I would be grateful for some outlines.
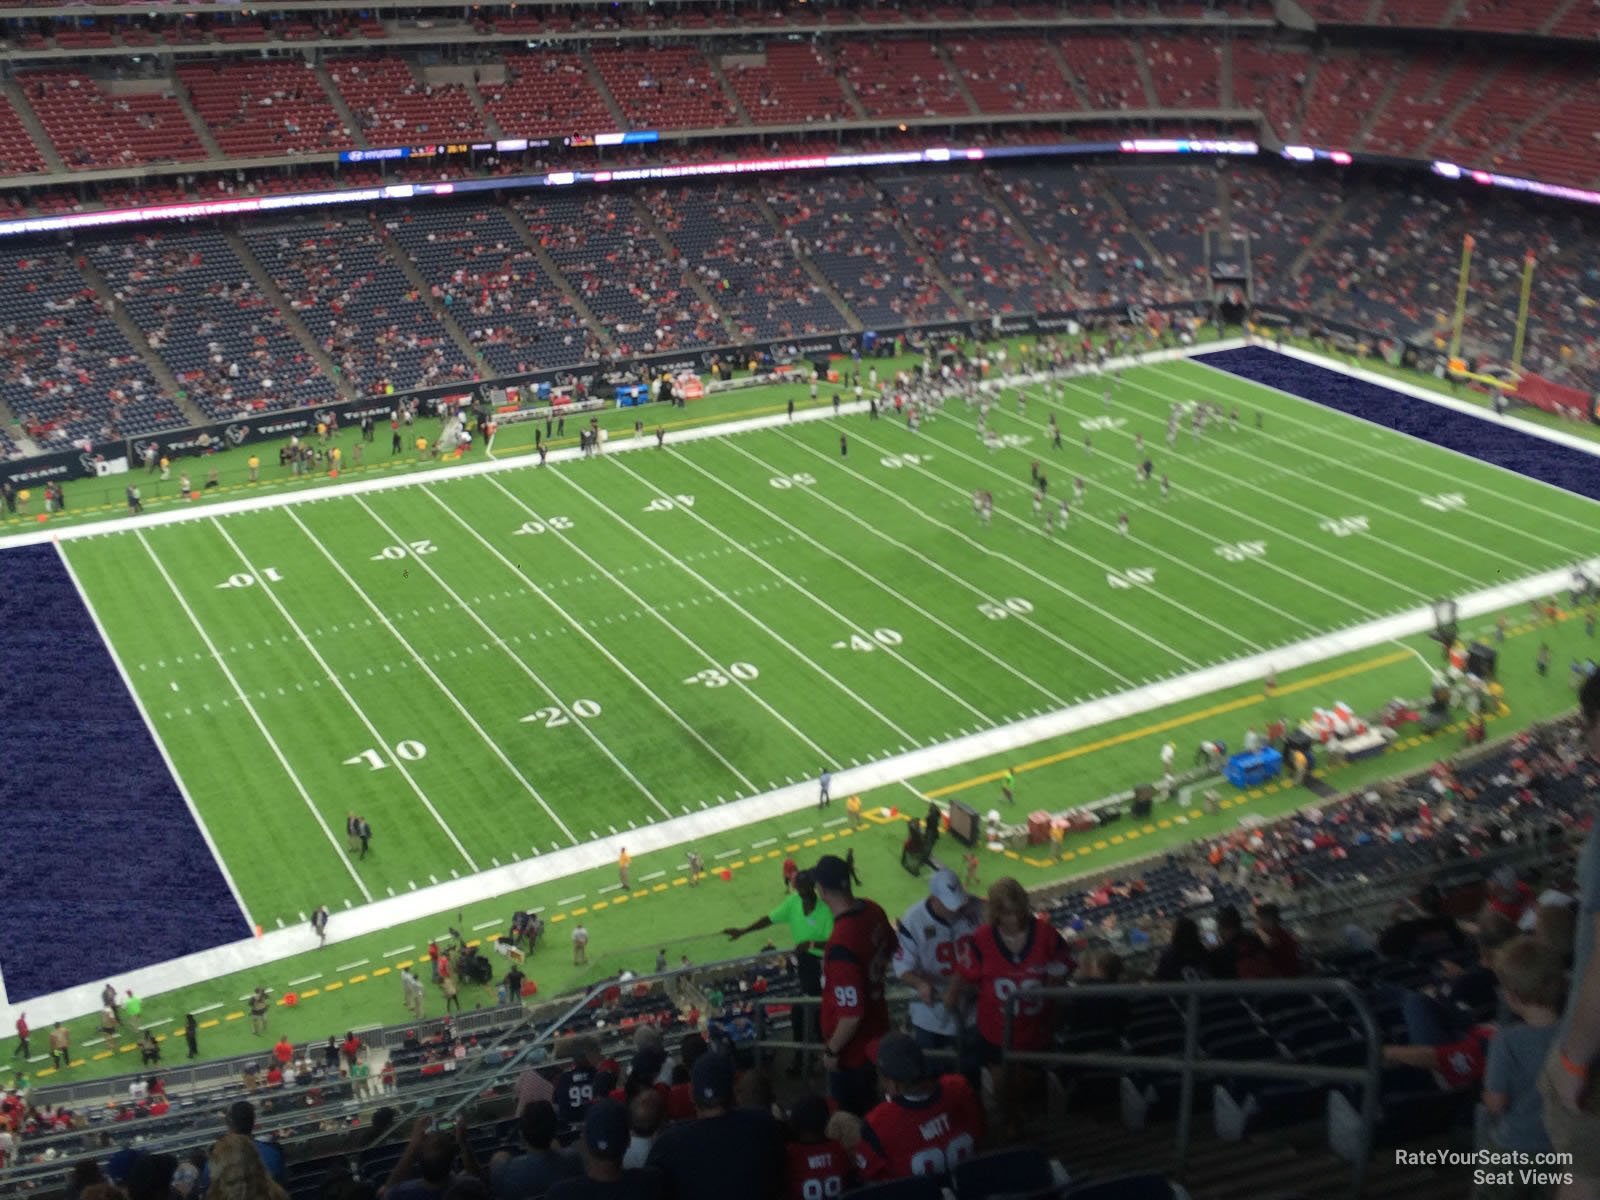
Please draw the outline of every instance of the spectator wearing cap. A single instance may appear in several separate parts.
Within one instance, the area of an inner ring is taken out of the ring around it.
[[[554,1107],[548,1100],[540,1099],[525,1105],[518,1119],[519,1131],[524,1150],[521,1154],[498,1153],[490,1161],[490,1183],[494,1200],[523,1200],[545,1194],[554,1184],[577,1175],[583,1167],[578,1157],[561,1149],[557,1142],[561,1124]]]
[[[653,1143],[646,1162],[663,1173],[668,1200],[748,1200],[753,1197],[777,1196],[781,1193],[785,1156],[781,1128],[768,1111],[735,1106],[735,1067],[729,1055],[707,1052],[696,1061],[692,1073],[692,1089],[698,1119],[668,1126]]]
[[[623,1105],[609,1099],[604,1099],[591,1106],[584,1119],[583,1136],[580,1143],[583,1174],[553,1185],[547,1194],[549,1200],[658,1200],[667,1195],[661,1173],[652,1167],[626,1169],[624,1161],[631,1138],[628,1111]]]
[[[854,1156],[837,1140],[829,1136],[830,1111],[827,1101],[821,1095],[811,1094],[799,1099],[789,1110],[786,1177],[787,1183],[786,1200],[813,1200],[817,1197],[836,1197],[853,1187],[857,1181],[858,1173]]]
[[[950,1074],[935,1077],[914,1037],[897,1031],[884,1037],[877,1047],[877,1067],[886,1098],[866,1115],[855,1151],[859,1170],[868,1181],[899,1179],[915,1175],[943,1178],[959,1163],[975,1155],[983,1135],[983,1115],[976,1093],[962,1075]]]
[[[849,863],[833,855],[821,857],[810,872],[820,898],[833,916],[833,928],[824,952],[821,1030],[830,1096],[840,1108],[863,1115],[873,1102],[875,1088],[868,1047],[890,1029],[884,983],[897,945],[893,926],[877,902],[854,897]]]
[[[967,893],[953,870],[941,869],[930,878],[928,895],[912,904],[896,925],[897,947],[891,966],[897,978],[916,992],[909,1009],[912,1036],[923,1050],[957,1051],[963,1073],[975,1077],[977,1068],[971,1025],[964,1010],[945,1007],[945,993],[955,974],[956,950],[961,939],[974,933],[983,921],[982,904]]]
[[[819,898],[811,871],[800,871],[794,876],[791,890],[769,914],[742,928],[730,927],[724,931],[731,940],[778,925],[787,928],[795,944],[796,972],[802,996],[820,997],[822,993],[823,955],[833,928],[833,913]],[[794,1010],[797,1016],[796,1040],[814,1043],[817,1039],[816,1006],[799,1004]],[[799,1056],[790,1074],[798,1074]]]

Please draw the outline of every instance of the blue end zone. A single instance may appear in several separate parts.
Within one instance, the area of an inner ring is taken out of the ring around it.
[[[0,818],[5,839],[0,854],[0,965],[9,1001],[14,1003],[249,936],[248,925],[56,551],[48,545],[0,551]]]
[[[1257,346],[1198,355],[1196,361],[1409,435],[1537,479],[1591,499],[1600,500],[1600,459],[1591,454],[1438,405],[1403,397],[1385,388]]]

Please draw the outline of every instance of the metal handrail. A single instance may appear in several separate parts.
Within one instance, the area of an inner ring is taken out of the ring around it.
[[[1201,981],[1131,984],[1094,983],[1013,992],[1005,1001],[1004,1060],[1047,1066],[1070,1066],[1179,1074],[1180,1090],[1175,1171],[1181,1174],[1191,1141],[1195,1076],[1238,1076],[1311,1082],[1360,1084],[1362,1091],[1359,1140],[1352,1167],[1352,1198],[1361,1196],[1378,1112],[1383,1037],[1363,994],[1343,978],[1245,981]],[[1310,996],[1335,995],[1350,1005],[1360,1023],[1366,1044],[1366,1064],[1362,1067],[1339,1067],[1310,1064],[1201,1058],[1199,1045],[1200,1001],[1205,997]],[[1145,1056],[1071,1051],[1020,1051],[1012,1049],[1014,1016],[1020,1001],[1072,999],[1086,996],[1133,999],[1165,996],[1183,1000],[1184,1046],[1182,1055]]]

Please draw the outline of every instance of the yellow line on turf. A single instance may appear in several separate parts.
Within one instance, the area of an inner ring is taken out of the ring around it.
[[[1019,764],[1014,768],[1019,774],[1078,758],[1252,706],[1268,698],[1258,692],[1067,749]],[[1315,687],[1397,663],[1412,656],[1412,651],[1393,652],[1279,687],[1275,694],[1283,695]],[[924,792],[927,798],[936,799],[998,781],[1006,775],[1003,769],[986,773],[960,782]]]

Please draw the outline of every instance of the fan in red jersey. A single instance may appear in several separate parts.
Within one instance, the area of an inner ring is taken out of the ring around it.
[[[866,1049],[890,1028],[884,985],[898,941],[892,924],[877,902],[853,897],[849,863],[832,855],[821,857],[810,873],[822,901],[833,914],[834,924],[824,953],[821,1028],[831,1097],[840,1108],[861,1115],[871,1106],[874,1091],[873,1070]]]
[[[946,1007],[957,1008],[965,995],[976,990],[978,1031],[986,1064],[1000,1061],[1005,1040],[1007,1000],[1018,997],[1011,1023],[1011,1049],[1036,1050],[1048,1048],[1055,1022],[1056,1003],[1048,999],[1030,998],[1028,993],[1064,984],[1074,967],[1068,946],[1046,917],[1033,912],[1025,889],[1015,879],[1003,878],[992,884],[987,897],[986,923],[959,943],[956,964],[959,978],[951,981],[946,994]],[[1017,1074],[1007,1067],[1005,1084],[1000,1089],[1008,1113],[1015,1117],[1018,1083]]]
[[[833,1200],[855,1185],[858,1173],[854,1158],[841,1143],[828,1137],[827,1130],[830,1114],[827,1101],[819,1095],[802,1096],[789,1111],[789,1140],[787,1144],[787,1200]]]
[[[957,1073],[933,1077],[920,1047],[912,1036],[897,1031],[884,1037],[877,1048],[877,1065],[887,1098],[867,1114],[856,1149],[857,1162],[867,1180],[884,1180],[920,1176],[942,1179],[959,1163],[975,1154],[983,1134],[982,1109],[969,1083]]]

